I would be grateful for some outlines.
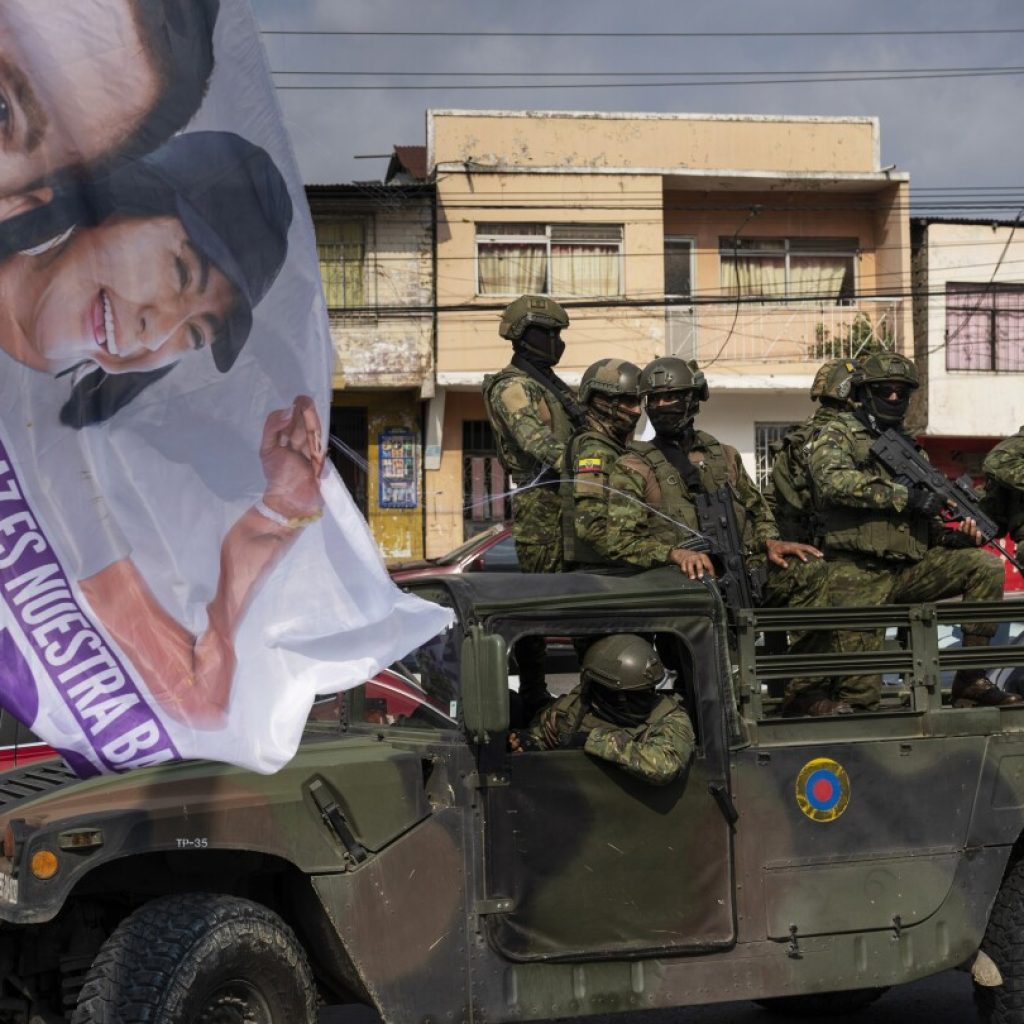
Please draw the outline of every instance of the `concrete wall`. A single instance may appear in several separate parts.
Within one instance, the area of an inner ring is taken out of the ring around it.
[[[761,171],[766,169],[787,172],[861,172],[878,170],[878,121],[873,118],[811,118],[710,115],[609,114],[550,112],[480,112],[434,111],[428,112],[428,161],[431,168],[439,164],[469,161],[480,166],[617,168],[705,168]]]
[[[927,325],[926,349],[918,354],[927,360],[928,396],[928,435],[970,437],[1003,437],[1015,432],[1024,420],[1024,373],[953,371],[946,369],[946,310],[945,289],[947,281],[976,282],[983,286],[991,281],[1024,284],[1024,228],[1011,233],[1012,227],[977,224],[933,224],[927,226],[927,290],[923,300],[924,315],[918,319]]]

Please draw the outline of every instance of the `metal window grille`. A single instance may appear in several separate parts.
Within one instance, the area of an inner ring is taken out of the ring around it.
[[[785,436],[796,424],[790,423],[755,423],[755,475],[757,486],[763,490],[771,482],[771,472],[775,453],[772,448],[773,443],[781,441]]]
[[[1024,285],[1002,285],[978,283],[950,283],[946,287],[946,366],[948,370],[1002,372],[1019,372],[1024,369]]]
[[[361,221],[323,221],[315,225],[320,272],[328,309],[356,308],[366,304],[366,224]]]
[[[511,519],[510,500],[506,493],[508,489],[507,477],[498,457],[492,429],[488,420],[468,420],[463,422],[463,461],[462,478],[464,535],[466,539],[495,523]]]
[[[368,409],[364,407],[335,407],[331,409],[330,426],[331,433],[329,451],[330,457],[363,516],[367,517],[368,505],[368,443],[369,439],[368,424]]]

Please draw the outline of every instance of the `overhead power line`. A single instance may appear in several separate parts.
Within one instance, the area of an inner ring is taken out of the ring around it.
[[[697,39],[720,38],[834,38],[857,37],[914,37],[1024,34],[1024,27],[1004,28],[909,29],[810,31],[653,31],[649,32],[581,31],[566,32],[554,31],[532,32],[521,31],[463,30],[459,31],[377,30],[271,29],[263,29],[262,34],[272,36],[396,37],[471,38],[692,38]]]
[[[932,80],[1014,76],[1024,74],[1024,67],[1008,67],[989,70],[964,72],[923,72],[896,75],[868,73],[811,76],[794,78],[778,77],[756,78],[696,79],[683,81],[605,82],[510,83],[505,84],[415,85],[369,84],[363,85],[277,85],[278,91],[465,91],[598,89],[603,88],[672,88],[745,85],[818,84],[851,82]]]
[[[831,68],[807,70],[788,69],[775,71],[771,69],[710,70],[688,71],[669,69],[658,71],[608,71],[591,69],[583,71],[450,71],[446,70],[428,71],[341,70],[319,69],[273,69],[272,74],[295,76],[376,77],[386,78],[401,77],[486,78],[507,77],[536,79],[541,78],[574,78],[598,75],[603,78],[645,78],[670,76],[719,78],[728,76],[749,77],[760,75],[788,75],[801,76],[824,75],[855,75],[867,73],[903,76],[915,73],[972,73],[1001,71],[1016,72],[1022,68],[1010,66],[984,65],[963,67],[883,68],[859,68],[845,69]]]

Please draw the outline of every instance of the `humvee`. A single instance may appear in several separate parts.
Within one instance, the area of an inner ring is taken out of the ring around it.
[[[1024,708],[944,706],[943,676],[963,665],[1021,663],[1022,650],[939,649],[939,629],[946,624],[1019,618],[1013,606],[952,604],[848,610],[743,610],[730,620],[714,586],[687,581],[673,567],[633,576],[434,576],[413,581],[410,589],[453,610],[453,625],[368,686],[353,689],[316,713],[295,760],[271,778],[204,761],[156,767],[117,777],[77,780],[58,759],[0,775],[0,1022],[243,1021],[296,1024],[315,1019],[318,1004],[364,1004],[390,1024],[544,1020],[749,998],[783,1011],[865,1005],[888,987],[961,965],[973,971],[981,1020],[1024,1023]],[[521,636],[593,637],[618,631],[653,637],[693,721],[699,747],[686,775],[664,788],[648,785],[578,749],[510,754],[509,652]],[[779,688],[788,677],[876,671],[896,680],[877,713],[827,718],[783,718],[778,713]],[[787,632],[838,627],[895,629],[891,649],[858,658],[786,654]]]

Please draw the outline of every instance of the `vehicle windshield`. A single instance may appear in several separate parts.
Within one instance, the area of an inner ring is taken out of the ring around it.
[[[450,730],[458,730],[459,659],[461,635],[455,627],[450,627],[360,685],[340,694],[326,696],[317,700],[309,719],[309,727],[315,732],[327,727],[413,727]]]
[[[461,560],[464,556],[487,540],[495,536],[504,529],[504,524],[496,524],[488,529],[476,534],[451,551],[437,559],[437,565],[449,565],[454,564]]]

